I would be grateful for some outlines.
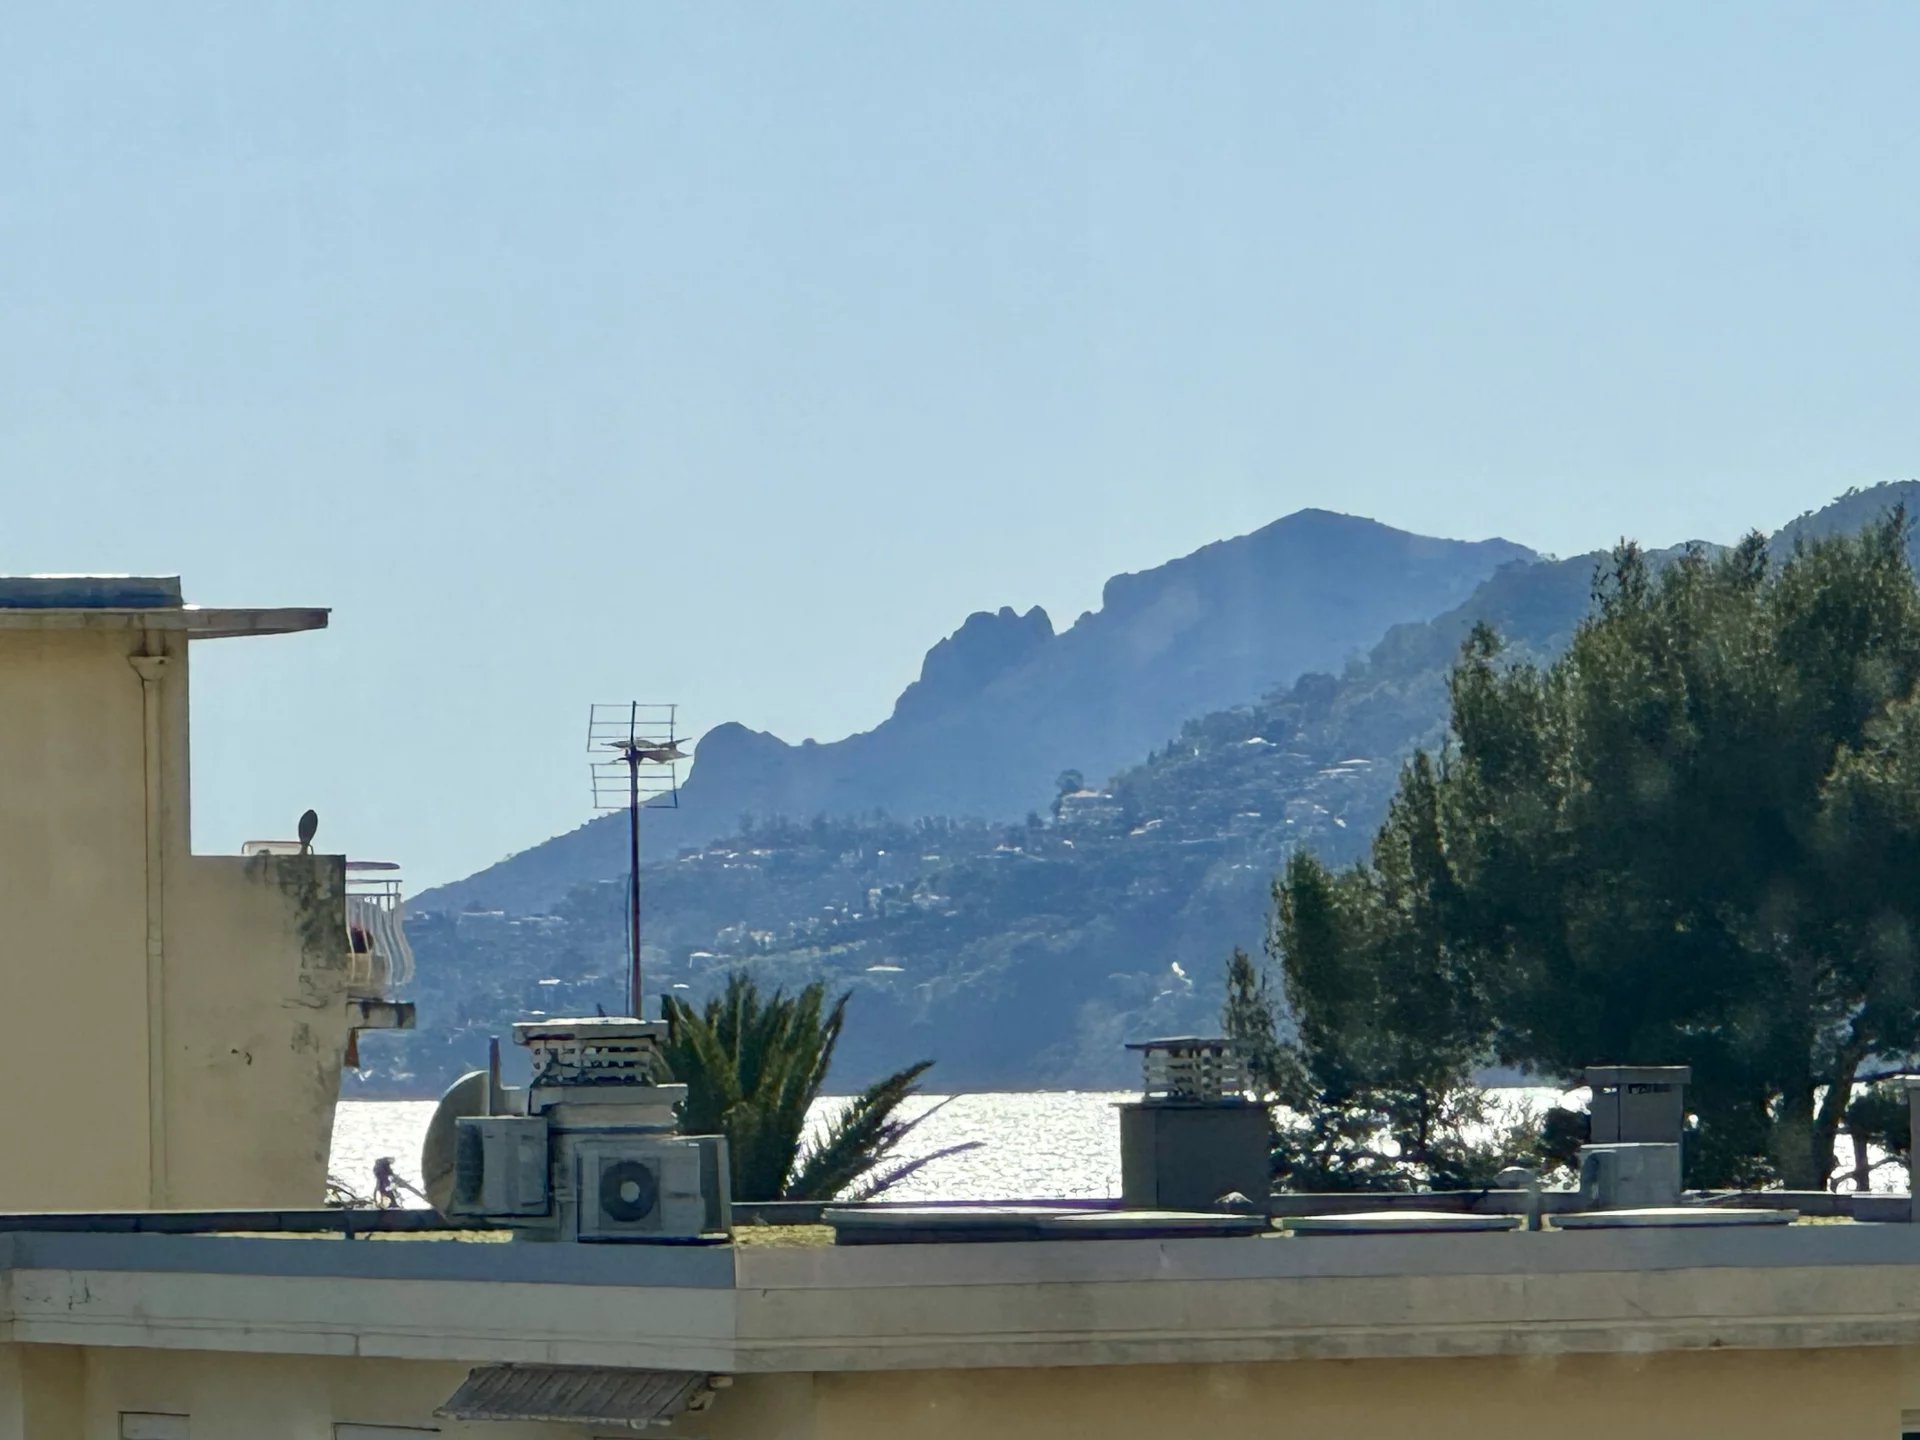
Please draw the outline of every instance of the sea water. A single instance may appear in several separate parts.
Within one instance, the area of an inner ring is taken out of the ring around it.
[[[901,1113],[921,1121],[899,1147],[894,1161],[909,1161],[957,1145],[971,1148],[933,1161],[886,1191],[889,1201],[1109,1198],[1121,1193],[1117,1103],[1137,1099],[1137,1092],[1045,1091],[914,1096]],[[346,1101],[337,1106],[331,1173],[358,1194],[371,1192],[373,1160],[391,1156],[399,1174],[417,1185],[421,1144],[435,1101]],[[1551,1104],[1560,1099],[1559,1091],[1500,1091],[1513,1104]],[[816,1130],[845,1101],[822,1097],[809,1116]]]
[[[1121,1193],[1117,1103],[1138,1098],[1137,1092],[1047,1091],[1039,1092],[987,1092],[946,1096],[916,1096],[902,1110],[905,1118],[924,1117],[899,1148],[895,1161],[908,1161],[958,1144],[972,1147],[924,1166],[885,1193],[888,1201],[1109,1198]],[[376,1158],[392,1157],[398,1174],[417,1186],[421,1143],[435,1105],[433,1101],[344,1101],[337,1107],[330,1172],[357,1194],[373,1190],[372,1167]],[[1495,1116],[1513,1117],[1560,1103],[1585,1104],[1585,1090],[1565,1094],[1549,1087],[1492,1091]],[[1875,1172],[1875,1190],[1904,1190],[1905,1167],[1889,1166]],[[809,1116],[816,1130],[845,1101],[823,1097]],[[1843,1140],[1836,1163],[1851,1165],[1851,1152]]]
[[[904,1118],[924,1117],[897,1151],[896,1161],[909,1161],[958,1144],[974,1147],[928,1164],[887,1191],[888,1200],[1039,1198],[1103,1198],[1119,1195],[1119,1142],[1115,1103],[1138,1097],[1129,1092],[1078,1092],[1069,1091],[916,1096],[903,1107]],[[432,1101],[344,1101],[337,1107],[330,1168],[333,1175],[356,1193],[371,1193],[374,1159],[391,1156],[400,1175],[417,1186],[421,1144],[436,1103]],[[816,1129],[845,1101],[822,1097],[809,1117]]]

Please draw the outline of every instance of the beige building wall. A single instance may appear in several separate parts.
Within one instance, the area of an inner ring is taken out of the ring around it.
[[[574,1440],[620,1433],[611,1428],[535,1422],[457,1422],[433,1417],[467,1376],[469,1367],[459,1363],[0,1345],[0,1440],[120,1440],[124,1413],[186,1416],[192,1440],[334,1440],[336,1425],[423,1431],[457,1440]],[[669,1440],[688,1435],[723,1440],[801,1440],[812,1435],[812,1376],[769,1376],[724,1392],[710,1410],[672,1427],[646,1431]]]
[[[166,995],[167,1047],[165,1137],[168,1203],[181,1209],[317,1205],[323,1198],[332,1125],[347,1035],[347,948],[344,917],[345,869],[340,856],[193,857],[170,882]]]
[[[191,1440],[334,1440],[336,1425],[422,1429],[451,1437],[495,1437],[499,1440],[538,1440],[591,1433],[564,1426],[492,1422],[461,1425],[434,1419],[432,1413],[467,1375],[465,1365],[247,1355],[179,1354],[163,1351],[95,1350],[60,1352],[55,1347],[10,1347],[23,1356],[19,1372],[28,1378],[27,1403],[44,1428],[55,1417],[73,1429],[8,1430],[0,1417],[0,1440],[121,1440],[124,1413],[180,1415],[188,1418]],[[51,1364],[32,1352],[38,1348],[67,1362]]]
[[[89,1434],[84,1410],[86,1352],[65,1347],[0,1345],[0,1440],[76,1440]]]
[[[0,964],[0,1084],[9,1100],[0,1110],[0,1208],[85,1208],[90,1205],[142,1205],[149,1199],[150,1155],[146,1108],[147,1030],[144,761],[141,681],[128,662],[128,635],[82,631],[0,631],[0,917],[4,917],[6,954]]]
[[[1062,1440],[1165,1440],[1169,1437],[1269,1437],[1274,1440],[1416,1436],[1426,1440],[1738,1440],[1841,1435],[1899,1440],[1903,1407],[1920,1407],[1920,1351],[1889,1349],[1688,1352],[1651,1355],[1282,1362],[1261,1364],[820,1375],[813,1380],[820,1440]]]
[[[7,929],[0,971],[0,1090],[9,1100],[0,1110],[0,1209],[210,1208],[243,1205],[312,1206],[324,1199],[327,1142],[349,1024],[343,862],[337,856],[195,857],[190,854],[189,641],[179,611],[157,610],[153,621],[62,612],[9,611],[0,630],[0,915]],[[263,829],[284,829],[293,817],[262,817]]]
[[[1899,1440],[1904,1412],[1920,1410],[1920,1353],[1906,1347],[1808,1351],[1718,1351],[1651,1355],[1288,1362],[1244,1365],[1146,1366],[742,1377],[706,1411],[653,1434],[719,1440],[1169,1440],[1209,1436],[1309,1440],[1417,1435],[1426,1440],[1687,1440],[1851,1435]],[[0,1440],[119,1440],[123,1411],[187,1414],[192,1440],[333,1440],[335,1424],[406,1427],[473,1440],[580,1440],[617,1433],[606,1428],[549,1423],[451,1422],[431,1415],[465,1377],[467,1367],[458,1363],[0,1346]]]

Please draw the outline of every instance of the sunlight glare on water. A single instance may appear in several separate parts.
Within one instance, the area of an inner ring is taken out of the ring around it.
[[[1118,1127],[1113,1104],[1136,1097],[1129,1092],[1034,1092],[915,1097],[905,1109],[909,1117],[935,1111],[903,1143],[898,1158],[909,1160],[952,1145],[977,1142],[979,1147],[938,1161],[915,1173],[887,1193],[890,1200],[1041,1198],[1107,1198],[1120,1194]],[[373,1161],[392,1156],[398,1174],[417,1186],[421,1145],[435,1101],[344,1101],[337,1107],[330,1172],[359,1194],[371,1192]],[[842,1100],[823,1097],[810,1113],[810,1128],[817,1133]]]
[[[886,1192],[888,1201],[1061,1199],[1110,1198],[1121,1193],[1117,1103],[1137,1098],[1136,1092],[982,1092],[951,1097],[919,1096],[909,1102],[905,1114],[928,1116],[903,1144],[896,1158],[910,1160],[953,1145],[974,1143],[976,1148],[934,1162]],[[417,1186],[421,1144],[435,1101],[345,1101],[337,1107],[330,1173],[360,1195],[371,1193],[373,1160],[390,1155],[400,1175]],[[1507,1120],[1558,1103],[1584,1104],[1586,1092],[1525,1087],[1495,1092],[1495,1115]],[[816,1135],[843,1100],[823,1097],[810,1113],[810,1130]],[[1886,1167],[1875,1174],[1874,1189],[1904,1189],[1903,1167]],[[1851,1151],[1842,1151],[1836,1162],[1851,1165]]]

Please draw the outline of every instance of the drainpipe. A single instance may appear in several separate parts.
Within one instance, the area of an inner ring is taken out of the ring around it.
[[[165,1080],[164,847],[160,685],[168,665],[165,654],[143,653],[129,656],[129,662],[140,678],[142,688],[145,845],[146,984],[150,1206],[164,1209],[168,1203],[167,1145],[165,1103]],[[143,648],[152,649],[149,638]]]
[[[1904,1076],[1899,1082],[1906,1093],[1909,1118],[1909,1154],[1908,1165],[1909,1187],[1909,1223],[1920,1224],[1920,1076]]]

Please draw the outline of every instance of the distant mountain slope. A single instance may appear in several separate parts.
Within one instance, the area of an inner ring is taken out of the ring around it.
[[[1216,1024],[1222,961],[1232,946],[1260,946],[1272,878],[1291,849],[1309,845],[1334,862],[1355,858],[1370,841],[1410,750],[1444,740],[1447,674],[1474,623],[1494,623],[1517,656],[1545,659],[1561,651],[1586,612],[1600,555],[1503,567],[1462,603],[1427,622],[1397,626],[1341,674],[1311,673],[1255,702],[1200,715],[1094,793],[1062,801],[1058,815],[1010,824],[846,819],[760,825],[649,868],[649,992],[674,985],[697,997],[739,966],[776,985],[822,978],[856,992],[834,1080],[850,1087],[924,1055],[938,1057],[938,1087],[1126,1086],[1133,1079],[1122,1041]],[[420,960],[420,1033],[363,1040],[375,1091],[423,1094],[484,1059],[486,1038],[528,1011],[585,1011],[616,996],[621,968],[620,884],[582,884],[543,916],[432,914],[412,927]],[[1850,496],[1781,530],[1776,547],[1805,535],[1860,528],[1900,501],[1920,502],[1920,485],[1897,485]]]
[[[1780,528],[1770,539],[1770,547],[1778,553],[1797,542],[1843,533],[1853,533],[1885,516],[1897,506],[1904,506],[1909,522],[1920,521],[1920,479],[1851,488],[1826,506],[1805,512]],[[1920,569],[1920,534],[1910,533],[1908,551]]]
[[[918,1058],[937,1056],[940,1087],[1113,1086],[1132,1083],[1124,1040],[1214,1026],[1220,962],[1233,946],[1259,947],[1271,878],[1291,847],[1308,843],[1335,860],[1353,857],[1371,838],[1406,752],[1443,736],[1446,674],[1473,623],[1490,620],[1523,652],[1546,655],[1562,646],[1585,610],[1597,557],[1504,567],[1461,604],[1429,622],[1397,626],[1339,676],[1314,672],[1254,703],[1199,716],[1100,790],[1062,801],[1057,815],[1011,823],[850,818],[765,823],[647,868],[649,991],[678,985],[697,995],[743,964],[770,986],[820,979],[855,990],[854,1019],[842,1040],[836,1082],[852,1086]],[[384,1036],[362,1041],[384,1093],[433,1088],[484,1057],[486,1037],[524,1011],[588,1010],[614,1000],[623,966],[620,883],[603,880],[578,886],[547,915],[437,912],[409,924],[420,959],[422,1031],[402,1038],[388,1061]]]
[[[886,722],[837,742],[792,744],[737,724],[720,725],[702,739],[678,809],[649,816],[649,844],[674,851],[735,830],[741,815],[846,816],[872,813],[1009,819],[1046,804],[1063,769],[1101,776],[1138,758],[1193,715],[1244,702],[1309,670],[1338,667],[1396,623],[1421,620],[1459,603],[1504,564],[1534,558],[1524,547],[1502,540],[1463,542],[1414,535],[1365,519],[1311,509],[1141,573],[1116,576],[1105,585],[1101,606],[1058,635],[1044,611],[979,613],[933,647]],[[624,823],[614,817],[590,823],[420,898],[426,908],[538,912],[578,884],[624,870]]]

